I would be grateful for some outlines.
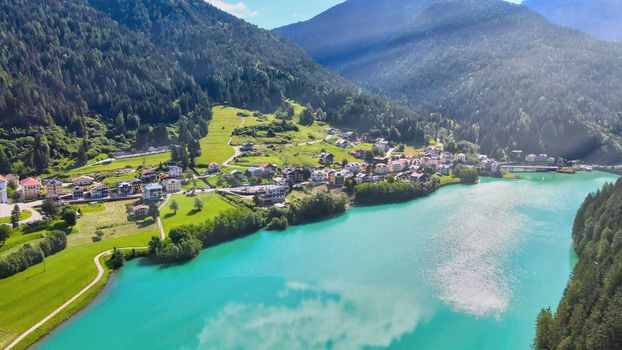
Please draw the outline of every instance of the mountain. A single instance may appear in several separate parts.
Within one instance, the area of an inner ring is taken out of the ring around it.
[[[602,40],[617,42],[622,42],[622,1],[618,0],[525,0],[522,4],[546,17],[548,20],[559,25],[576,29],[585,32]]]
[[[618,93],[622,88],[622,46],[601,42],[581,33],[554,25],[525,7],[498,0],[349,0],[307,21],[276,29],[298,44],[320,63],[376,93],[407,103],[422,114],[438,113],[461,122],[463,138],[480,143],[483,151],[499,157],[515,148],[531,153],[547,153],[568,158],[610,163],[622,161],[622,96]]]
[[[574,246],[579,258],[567,287],[555,314],[552,314],[550,309],[542,310],[538,318],[534,349],[585,349],[602,350],[622,348],[622,180],[618,180],[616,184],[608,184],[600,191],[587,197],[577,214],[572,231]]]
[[[0,51],[0,153],[4,153],[12,160],[24,160],[18,171],[24,173],[47,168],[36,164],[35,158],[46,158],[46,154],[35,156],[34,147],[51,148],[51,158],[76,158],[81,138],[86,138],[100,153],[148,145],[143,142],[135,142],[138,124],[175,128],[175,122],[183,116],[208,120],[211,115],[209,101],[272,112],[284,105],[284,99],[293,99],[311,106],[319,118],[345,127],[369,131],[405,140],[421,139],[426,122],[411,111],[371,95],[317,64],[300,48],[281,36],[259,28],[217,9],[202,0],[18,0],[0,3],[0,29],[3,39]],[[91,146],[90,155],[97,155]],[[132,125],[122,126],[130,120]]]

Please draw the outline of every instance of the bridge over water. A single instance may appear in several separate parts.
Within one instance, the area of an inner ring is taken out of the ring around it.
[[[559,169],[557,166],[535,165],[519,165],[521,164],[514,165],[507,164],[499,166],[502,171],[515,172],[544,172],[555,171]]]

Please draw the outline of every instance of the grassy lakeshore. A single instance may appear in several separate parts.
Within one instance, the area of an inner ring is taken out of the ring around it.
[[[37,264],[13,276],[0,280],[0,310],[4,310],[0,314],[0,347],[5,347],[16,337],[76,294],[96,277],[98,271],[93,263],[93,257],[102,252],[117,247],[146,246],[150,238],[159,234],[154,222],[144,222],[138,223],[128,222],[123,208],[128,201],[107,203],[103,208],[96,210],[85,209],[76,226],[68,236],[68,245],[66,249],[45,259],[45,264]],[[45,325],[20,344],[17,348],[24,348],[70,315],[84,306],[97,294],[95,290],[104,285],[103,280],[100,286],[91,290]],[[101,241],[93,242],[91,238],[96,228],[104,230],[104,235]]]

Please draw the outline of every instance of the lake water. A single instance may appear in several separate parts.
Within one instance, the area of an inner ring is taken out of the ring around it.
[[[292,228],[280,233],[263,232],[203,252],[197,259],[184,265],[164,268],[135,261],[127,264],[111,281],[95,302],[36,345],[37,349],[414,349],[529,349],[534,335],[535,318],[540,308],[557,305],[576,259],[571,248],[571,228],[575,213],[587,194],[614,180],[615,176],[594,172],[574,175],[526,174],[519,181],[484,179],[476,186],[450,186],[424,198],[403,204],[352,209],[342,216],[326,221]]]

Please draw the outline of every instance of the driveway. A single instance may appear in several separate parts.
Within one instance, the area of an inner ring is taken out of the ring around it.
[[[34,201],[36,202],[22,203],[17,203],[17,204],[21,211],[26,210],[32,213],[31,217],[25,220],[19,222],[20,225],[35,222],[43,219],[42,215],[38,211],[33,208],[36,206],[40,206],[42,201]],[[10,217],[15,204],[0,204],[0,217]]]

